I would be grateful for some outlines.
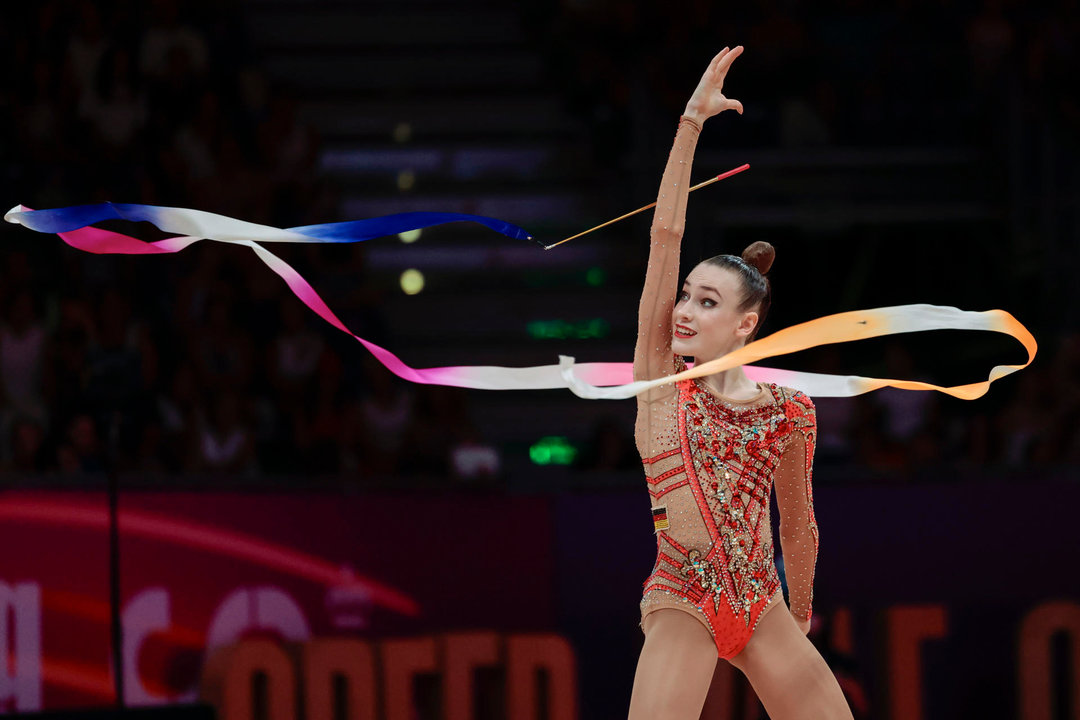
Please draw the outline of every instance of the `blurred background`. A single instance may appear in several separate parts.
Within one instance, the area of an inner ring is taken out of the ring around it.
[[[5,9],[0,92],[0,187],[9,204],[43,208],[108,201],[191,207],[282,227],[422,210],[475,213],[506,219],[550,243],[652,201],[679,116],[709,59],[724,45],[746,45],[724,88],[747,108],[709,120],[695,156],[695,182],[748,161],[752,170],[690,196],[683,266],[766,239],[776,247],[773,306],[761,334],[830,313],[913,302],[1010,311],[1040,342],[1037,360],[975,401],[887,389],[851,399],[821,398],[814,488],[821,539],[813,637],[839,675],[858,718],[1074,718],[1080,711],[1080,590],[1071,512],[1080,496],[1080,215],[1078,43],[1080,8],[1074,1],[910,0],[751,3],[564,1],[43,0]],[[499,649],[478,681],[476,717],[512,716],[508,649],[518,635],[552,640],[574,663],[572,690],[550,669],[541,674],[542,713],[598,718],[624,717],[640,639],[636,603],[655,554],[629,402],[582,401],[568,392],[497,393],[408,384],[390,375],[354,340],[321,322],[247,249],[207,242],[166,258],[87,255],[7,223],[0,230],[0,516],[11,553],[0,565],[14,635],[37,632],[39,665],[12,663],[0,681],[0,710],[108,705],[107,568],[101,491],[110,472],[121,482],[125,628],[158,627],[152,650],[131,647],[133,701],[160,705],[204,698],[208,657],[260,627],[287,645],[329,635],[382,645],[387,636],[428,638],[435,648],[460,629],[495,633]],[[630,360],[651,217],[646,213],[549,251],[463,223],[348,246],[278,247],[350,328],[416,366],[552,364],[560,353],[585,361]],[[957,384],[984,380],[992,366],[1026,361],[1015,340],[959,330],[873,340],[774,359],[778,367]],[[229,632],[211,632],[232,595],[273,588],[306,622],[233,617]],[[405,704],[417,718],[446,712],[445,650],[432,651]],[[747,684],[719,671],[707,717],[763,717]],[[244,556],[241,537],[307,556],[309,573]],[[186,612],[193,627],[181,643],[174,626]]]

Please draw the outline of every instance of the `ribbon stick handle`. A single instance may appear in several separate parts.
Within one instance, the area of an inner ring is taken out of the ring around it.
[[[655,207],[656,203],[654,202],[582,232],[549,245],[543,245],[545,250],[549,250],[559,245],[587,234],[649,209]],[[702,188],[731,176],[749,169],[749,163],[725,172],[715,177],[691,187],[688,192]]]

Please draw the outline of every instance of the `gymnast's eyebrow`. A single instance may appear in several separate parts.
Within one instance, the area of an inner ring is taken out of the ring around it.
[[[720,291],[713,287],[704,285],[701,285],[700,288],[704,290],[715,292],[718,296],[722,297]],[[684,287],[691,284],[687,279],[683,284]]]

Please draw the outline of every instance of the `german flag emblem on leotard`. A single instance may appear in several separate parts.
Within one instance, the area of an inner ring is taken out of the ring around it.
[[[665,530],[669,529],[669,524],[666,506],[658,506],[652,508],[652,513],[655,531]]]

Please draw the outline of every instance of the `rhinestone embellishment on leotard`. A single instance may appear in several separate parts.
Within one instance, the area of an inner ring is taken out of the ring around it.
[[[689,552],[688,558],[690,565],[690,569],[694,576],[693,578],[702,589],[714,595],[714,611],[719,609],[719,599],[723,592],[723,586],[720,580],[719,574],[715,566],[702,557],[700,551],[694,549]]]
[[[691,569],[698,583],[707,591],[725,595],[732,610],[749,626],[753,607],[771,594],[778,583],[767,517],[771,475],[778,462],[789,427],[782,425],[784,418],[774,403],[739,406],[722,400],[695,383],[684,406],[686,441],[703,498],[717,528],[717,541],[722,552],[711,554],[710,563],[699,557],[697,565],[691,562]]]

